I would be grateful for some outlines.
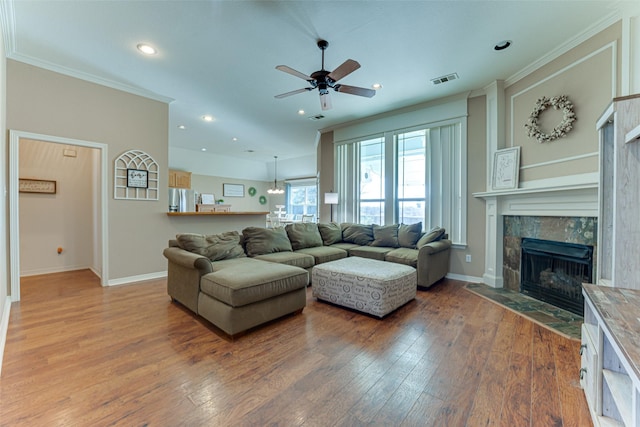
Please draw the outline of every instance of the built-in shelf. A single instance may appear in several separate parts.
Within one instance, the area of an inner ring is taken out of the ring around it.
[[[633,394],[632,381],[628,375],[605,369],[603,371],[603,376],[615,402],[618,410],[625,424],[631,426],[632,425],[632,409],[631,402]]]
[[[270,212],[263,212],[167,212],[167,216],[232,216],[237,215],[235,216],[242,215],[260,215],[264,216]]]
[[[585,321],[583,331],[583,343],[588,344],[593,341],[593,348],[583,348],[582,367],[582,383],[595,426],[631,426],[636,427],[640,425],[640,414],[633,410],[634,403],[640,395],[640,332],[637,325],[640,318],[640,290],[619,288],[611,288],[584,283],[583,290],[585,301]],[[588,349],[595,358],[595,364],[591,360],[591,356],[584,357]],[[589,388],[595,384],[593,391]]]

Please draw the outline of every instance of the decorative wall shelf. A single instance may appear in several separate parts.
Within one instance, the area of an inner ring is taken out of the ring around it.
[[[130,150],[120,155],[114,162],[114,199],[143,200],[158,200],[158,192],[159,170],[158,165],[152,157],[143,151],[137,150]]]

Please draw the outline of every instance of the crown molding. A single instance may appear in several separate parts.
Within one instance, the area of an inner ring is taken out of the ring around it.
[[[0,1],[0,25],[4,42],[6,56],[16,51],[15,31],[15,17],[13,3],[14,5],[14,0],[7,0],[5,1]]]
[[[571,39],[527,66],[514,74],[505,80],[505,88],[515,83],[535,71],[566,53],[585,41],[601,32],[621,19],[623,15],[621,10],[615,10],[606,16],[597,23],[586,29]]]

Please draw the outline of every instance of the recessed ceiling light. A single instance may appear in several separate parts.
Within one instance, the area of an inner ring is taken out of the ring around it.
[[[203,152],[206,152],[208,150],[205,148],[201,148],[202,153]]]
[[[297,113],[299,115],[304,115],[305,113],[306,112],[302,109],[299,109]]]
[[[372,87],[374,90],[378,90],[382,88],[383,87],[382,84],[378,83],[374,83],[372,86]]]
[[[158,52],[155,48],[148,44],[144,43],[140,43],[137,45],[137,49],[141,52],[147,55],[154,55]]]
[[[214,120],[213,116],[209,115],[205,115],[201,118],[205,121],[210,122]]]
[[[237,137],[233,137],[232,140],[233,142],[237,142],[238,140],[238,138]]]
[[[504,40],[498,43],[494,46],[494,50],[499,51],[506,49],[511,46],[511,43],[513,43],[509,40]]]
[[[186,128],[186,126],[184,125],[178,125],[178,127],[177,125],[178,129],[185,130]]]

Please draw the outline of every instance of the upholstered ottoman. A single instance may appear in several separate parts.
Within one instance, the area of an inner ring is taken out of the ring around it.
[[[417,289],[417,271],[412,267],[405,265],[358,257],[350,257],[317,265],[312,269],[312,294],[316,298],[376,316],[383,317],[416,297]]]

